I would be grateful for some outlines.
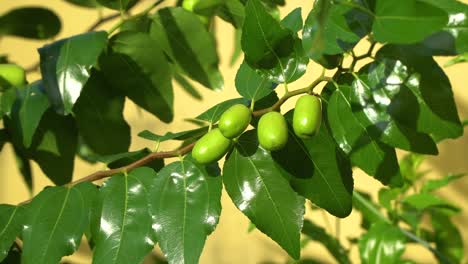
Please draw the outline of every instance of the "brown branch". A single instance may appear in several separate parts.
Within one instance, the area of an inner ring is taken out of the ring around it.
[[[133,169],[143,166],[156,159],[162,159],[174,157],[178,157],[184,155],[192,150],[196,142],[177,149],[170,151],[155,152],[148,155],[132,163],[122,167],[107,170],[103,170],[95,172],[89,175],[72,182],[65,185],[69,187],[84,182],[91,182],[103,179],[119,173],[127,172]],[[251,114],[254,116],[260,116],[266,113],[276,110],[290,98],[297,95],[307,93],[311,93],[315,87],[319,84],[324,81],[331,81],[333,78],[321,76],[313,82],[308,86],[304,88],[291,91],[287,93],[281,98],[272,106],[267,108],[255,111]],[[26,200],[18,205],[23,205],[28,203],[32,200]]]
[[[257,117],[269,112],[279,109],[281,106],[283,104],[290,98],[297,95],[311,92],[317,85],[324,81],[331,81],[331,78],[327,77],[321,76],[308,86],[304,88],[296,90],[291,91],[287,93],[281,98],[272,106],[267,108],[255,111],[252,114]]]

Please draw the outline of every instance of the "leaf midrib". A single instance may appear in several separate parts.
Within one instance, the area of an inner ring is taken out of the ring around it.
[[[294,249],[293,243],[290,240],[291,237],[289,236],[287,231],[282,217],[278,210],[278,208],[272,197],[270,192],[264,181],[264,180],[261,174],[256,167],[253,161],[250,157],[246,157],[249,162],[250,163],[261,180],[262,185],[266,191],[268,197],[271,202],[274,206],[273,207],[275,212],[280,220],[282,229],[283,232],[288,239],[287,240],[291,250]],[[238,145],[245,153],[246,151],[241,144]]]

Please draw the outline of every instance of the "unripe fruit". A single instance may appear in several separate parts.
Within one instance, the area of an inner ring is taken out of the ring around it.
[[[212,130],[199,139],[195,145],[192,151],[192,156],[198,163],[203,164],[208,164],[217,161],[223,157],[226,153],[231,145],[231,140],[224,137],[218,128]]]
[[[247,128],[250,123],[251,119],[251,112],[249,108],[242,104],[236,104],[231,107],[223,113],[221,117],[219,122],[218,127],[223,135],[227,138],[231,139],[240,136],[243,131]]]
[[[0,64],[0,86],[4,86],[3,85],[2,81],[7,81],[8,85],[15,86],[19,86],[25,84],[25,73],[24,69],[14,64]]]
[[[293,128],[296,135],[301,138],[305,139],[309,139],[315,135],[319,131],[322,117],[321,102],[319,98],[315,96],[311,95],[305,95],[298,99],[295,106],[293,118]]]
[[[288,138],[288,129],[286,121],[284,117],[280,113],[276,112],[269,112],[261,117],[258,124],[258,137],[260,145],[264,148],[272,151],[277,150],[282,148],[286,145]]]
[[[184,0],[182,3],[182,7],[187,10],[193,12],[194,10],[195,5],[200,1],[198,0]],[[199,15],[196,16],[202,21],[202,22],[206,27],[209,23],[209,18],[205,16]]]

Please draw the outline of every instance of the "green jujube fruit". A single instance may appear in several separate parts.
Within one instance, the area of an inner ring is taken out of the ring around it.
[[[315,135],[319,130],[321,122],[322,116],[321,102],[319,98],[315,96],[311,95],[305,95],[298,99],[295,106],[293,118],[293,128],[296,135],[301,138],[305,139],[309,139]]]
[[[11,86],[15,87],[16,86],[20,86],[26,83],[25,73],[24,69],[17,65],[13,64],[0,64],[0,86],[1,90],[5,89]]]
[[[278,150],[282,148],[286,145],[288,138],[288,129],[286,121],[284,117],[280,113],[276,112],[269,112],[261,117],[258,124],[258,128],[257,132],[260,145],[267,150],[273,151]]]
[[[200,0],[184,0],[182,3],[182,7],[187,10],[193,12],[196,5],[199,1]],[[201,15],[197,15],[197,17],[201,20],[203,24],[207,26],[209,23],[209,18],[205,16]]]
[[[192,151],[192,156],[198,163],[203,164],[208,164],[217,161],[223,157],[226,153],[231,145],[231,140],[223,136],[223,135],[219,129],[215,128],[206,134],[201,138],[197,142],[194,147]]]
[[[237,137],[241,135],[243,131],[247,128],[250,123],[251,119],[251,113],[250,109],[246,106],[242,104],[236,104],[231,107],[223,113],[221,117],[219,122],[218,127],[223,135],[227,138],[232,139]]]

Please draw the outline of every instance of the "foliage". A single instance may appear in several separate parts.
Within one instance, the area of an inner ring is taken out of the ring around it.
[[[357,245],[362,263],[412,263],[401,258],[407,243],[417,243],[425,247],[442,263],[461,263],[463,256],[463,239],[452,219],[461,209],[433,192],[464,175],[452,175],[438,180],[424,180],[424,174],[418,168],[425,156],[438,154],[437,142],[462,136],[463,126],[459,118],[450,81],[432,56],[454,56],[447,65],[466,62],[468,52],[468,6],[454,0],[439,1],[433,0],[317,0],[312,10],[295,9],[285,16],[279,16],[279,7],[285,4],[283,0],[179,0],[175,6],[161,5],[164,1],[114,0],[66,0],[72,4],[92,9],[109,8],[117,13],[102,18],[85,33],[50,42],[39,49],[41,80],[13,84],[0,75],[0,150],[5,143],[12,144],[24,182],[32,189],[31,161],[35,161],[56,186],[46,188],[31,200],[17,205],[0,205],[0,262],[13,263],[59,263],[61,258],[76,251],[84,234],[93,252],[92,263],[141,263],[157,243],[170,263],[198,263],[206,238],[214,231],[221,216],[221,193],[224,189],[238,209],[261,231],[281,246],[293,259],[307,263],[300,255],[301,248],[311,240],[321,243],[339,263],[350,263],[349,247],[304,215],[309,203],[337,218],[346,218],[353,209],[361,214],[365,234],[350,239],[350,246]],[[167,124],[174,120],[174,80],[196,100],[202,97],[191,81],[216,92],[224,87],[213,25],[216,16],[235,28],[233,63],[243,53],[244,57],[234,81],[240,97],[221,102],[191,119],[200,128],[158,135],[146,130],[138,135],[158,144],[170,140],[182,141],[181,147],[171,151],[129,150],[131,128],[122,115],[126,98]],[[0,36],[51,40],[63,28],[58,14],[43,7],[23,7],[0,14]],[[353,188],[353,167],[359,168],[382,184],[377,202]],[[295,119],[308,120],[307,109],[312,109],[314,121],[302,128],[294,119],[294,110],[280,115],[282,103],[302,93],[312,97],[313,105],[302,107]],[[236,111],[228,109],[239,104],[247,106],[251,114],[233,133],[235,138],[225,139],[217,127],[219,120],[236,120]],[[102,162],[110,169],[72,180],[75,155],[90,163]],[[293,83],[300,78],[308,78],[307,65],[313,62],[323,65],[323,73],[304,88],[292,89]],[[122,17],[109,31],[95,31],[101,23]],[[364,39],[369,47],[367,54],[356,55],[353,48]],[[281,138],[281,142],[263,143],[271,133]],[[411,152],[398,162],[396,149]],[[280,116],[277,125],[261,117]],[[133,15],[134,7],[141,4],[149,7]],[[425,216],[430,217],[430,229],[420,223]],[[285,93],[278,98],[277,86],[284,86]],[[358,61],[369,59],[369,63],[357,69]],[[252,127],[236,138],[250,120]],[[180,160],[165,165],[165,159],[174,157]],[[1,56],[1,64],[9,64],[8,56]],[[315,88],[324,82],[325,87],[319,94]],[[218,160],[227,154],[221,170]],[[228,118],[221,117],[225,111],[232,112]],[[92,182],[105,178],[100,186]],[[301,244],[301,232],[306,241]]]

